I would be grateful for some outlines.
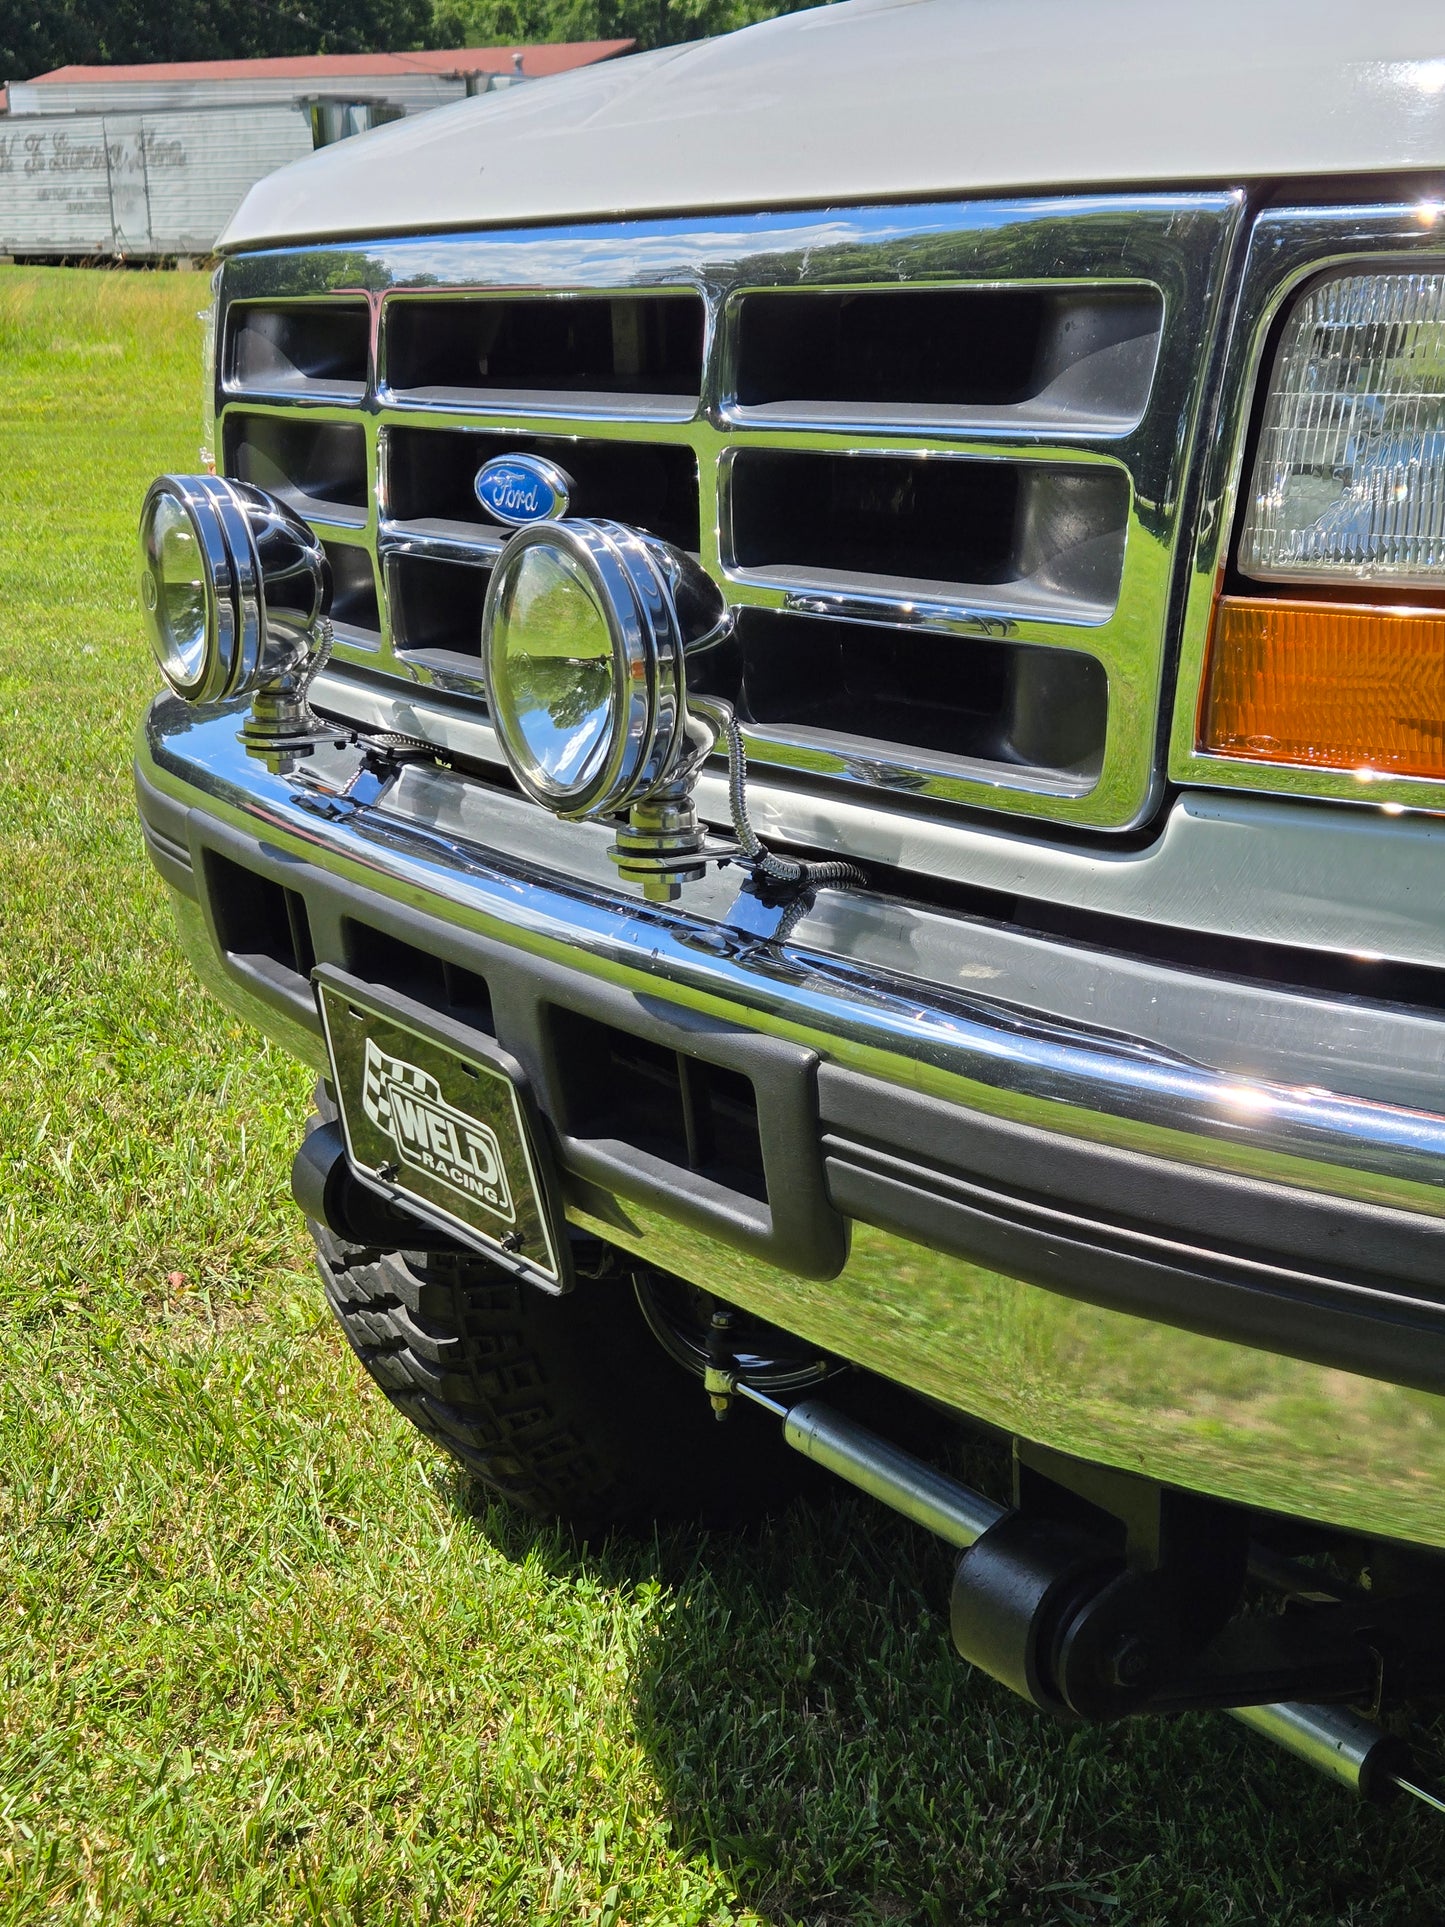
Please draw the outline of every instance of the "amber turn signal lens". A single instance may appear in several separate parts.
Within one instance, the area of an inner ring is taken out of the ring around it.
[[[1388,609],[1266,598],[1222,597],[1216,606],[1201,716],[1199,748],[1206,753],[1283,764],[1376,771],[1387,774],[1445,779],[1445,612]]]

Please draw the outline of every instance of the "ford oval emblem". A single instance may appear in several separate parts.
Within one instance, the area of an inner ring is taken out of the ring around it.
[[[497,521],[513,527],[564,517],[568,512],[574,483],[560,467],[545,458],[529,454],[493,458],[481,466],[474,479],[474,491],[481,506]]]

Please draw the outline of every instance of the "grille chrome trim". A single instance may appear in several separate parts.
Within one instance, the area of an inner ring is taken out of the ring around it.
[[[676,442],[691,448],[699,464],[700,558],[732,603],[935,633],[957,650],[972,638],[1082,651],[1101,662],[1108,676],[1107,737],[1098,769],[1064,775],[1006,761],[946,766],[897,744],[860,740],[820,771],[817,743],[776,723],[748,738],[761,756],[812,786],[851,783],[908,794],[910,809],[970,806],[1089,827],[1128,829],[1144,819],[1157,793],[1159,712],[1184,481],[1204,383],[1200,340],[1212,334],[1244,208],[1242,194],[1219,192],[951,204],[415,238],[233,256],[224,265],[221,326],[235,302],[287,304],[365,296],[371,307],[371,354],[366,401],[356,408],[305,400],[312,418],[365,420],[370,503],[365,528],[333,533],[365,542],[383,563],[408,555],[486,567],[496,548],[485,530],[398,521],[388,513],[387,443],[390,426],[468,428],[496,437]],[[873,290],[903,286],[1101,291],[1101,298],[1158,291],[1163,312],[1151,388],[1136,425],[1100,409],[885,409],[870,403],[814,420],[811,407],[738,408],[736,302],[751,291]],[[841,571],[740,570],[729,567],[726,474],[734,449],[949,459],[1122,473],[1129,491],[1116,598],[1037,593],[1036,585],[904,583]],[[626,294],[700,292],[705,304],[702,397],[689,415],[673,397],[590,394],[460,397],[392,393],[385,384],[387,315],[395,303],[489,293]],[[459,688],[455,664],[433,665],[400,652],[384,597],[380,648],[355,656],[410,682]],[[232,380],[219,395],[222,415],[269,404]]]
[[[379,519],[376,539],[379,554],[422,555],[485,567],[491,566],[505,545],[509,532],[488,533],[480,529],[471,531],[463,524],[434,520],[405,522]]]
[[[367,467],[364,432],[354,415],[299,415],[294,408],[227,409],[221,437],[224,467],[239,480],[268,490],[317,527],[365,528],[367,519]],[[329,433],[334,467],[332,474],[317,473],[316,466],[326,448]],[[345,453],[350,446],[360,458],[354,474],[347,476]],[[279,432],[279,449],[266,447],[266,429],[273,423]],[[292,480],[285,472],[288,453],[293,476],[299,467],[304,479]],[[348,486],[364,499],[358,502],[344,499]],[[328,487],[328,483],[341,483],[339,491]]]

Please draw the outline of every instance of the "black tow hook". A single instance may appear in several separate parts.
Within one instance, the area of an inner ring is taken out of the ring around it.
[[[295,1156],[291,1172],[291,1193],[305,1214],[343,1242],[377,1249],[459,1253],[465,1249],[458,1241],[411,1214],[357,1178],[348,1161],[343,1133],[338,1122],[316,1124],[305,1136]]]

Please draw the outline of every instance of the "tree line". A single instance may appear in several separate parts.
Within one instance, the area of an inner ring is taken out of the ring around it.
[[[67,64],[152,62],[516,44],[528,42],[633,38],[644,49],[721,33],[819,0],[0,0],[0,80],[18,80]]]

